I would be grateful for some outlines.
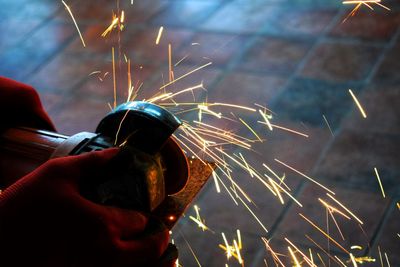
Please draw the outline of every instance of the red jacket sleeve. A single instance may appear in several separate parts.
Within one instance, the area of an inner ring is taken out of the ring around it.
[[[31,127],[46,130],[55,131],[55,128],[52,122],[42,105],[38,94],[33,87],[4,77],[0,77],[0,131],[1,131],[7,128],[19,126]]]

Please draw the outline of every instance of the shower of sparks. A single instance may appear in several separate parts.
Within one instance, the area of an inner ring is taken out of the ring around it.
[[[363,108],[358,100],[350,88],[349,90],[348,90],[354,101],[361,113],[363,117],[363,118],[367,118],[367,116]]]
[[[161,42],[160,41],[164,28],[162,25],[159,29],[155,44],[157,45]]]
[[[242,119],[240,118],[238,119],[249,129],[260,142],[264,142],[263,141],[253,128],[247,123]]]
[[[316,229],[331,241],[337,246],[341,249],[348,254],[349,254],[349,251],[347,250],[342,246],[334,239],[328,234],[319,227],[313,222],[302,214],[300,212],[299,214],[300,216]]]
[[[335,195],[335,193],[323,185],[312,178],[303,173],[292,167],[281,161],[277,159],[273,159],[277,162],[293,171],[297,173],[314,183],[322,188],[327,191],[334,195]]]
[[[278,125],[270,123],[271,127],[274,128],[286,131],[292,133],[308,138],[309,136],[307,134],[291,129]],[[269,125],[265,122],[261,121],[257,121],[258,123],[263,124],[268,126]]]
[[[205,224],[205,220],[201,218],[199,211],[201,211],[200,210],[197,205],[194,205],[194,208],[196,213],[196,217],[190,216],[189,217],[191,220],[195,222],[198,226],[198,227],[202,229],[202,231],[210,230],[211,231]]]
[[[195,72],[200,70],[212,64],[212,62],[209,62],[205,64],[191,71],[190,71],[183,75],[171,81],[164,85],[159,88],[161,90],[180,80],[194,73]]]
[[[385,194],[383,186],[377,169],[375,166],[374,170],[379,184],[383,197],[384,198],[385,198]]]
[[[224,233],[223,232],[221,233],[224,243],[225,244],[219,244],[219,247],[225,251],[227,256],[228,261],[232,256],[240,263],[238,264],[242,264],[244,263],[243,259],[241,255],[242,245],[240,230],[237,230],[237,241],[235,238],[232,243],[232,245],[230,245]]]
[[[73,14],[69,6],[62,0],[63,5],[64,5],[71,17],[76,28],[81,40],[83,47],[86,47],[86,45],[80,30],[75,19]]]
[[[322,115],[325,122],[332,136],[334,136],[334,134],[328,121],[326,117],[324,116],[326,115]]]
[[[320,198],[317,199],[328,209],[333,213],[335,213],[335,212],[341,215],[347,219],[350,220],[351,218],[339,210],[334,207],[330,205]]]
[[[296,246],[287,238],[285,238],[285,241],[289,243],[294,249],[296,249],[297,252],[302,256],[304,261],[305,261],[310,265],[308,266],[317,267],[310,258],[309,258]],[[310,252],[311,254],[311,251]]]
[[[321,245],[314,241],[311,237],[306,234],[305,233],[305,237],[310,241],[317,247],[326,254],[329,258],[338,263],[339,263],[339,261],[323,248]],[[321,261],[322,263],[323,261],[323,265],[326,266],[323,260],[322,261],[322,257],[318,254],[320,253],[317,253],[318,256]],[[345,267],[347,267],[346,264]]]
[[[389,11],[391,9],[381,3],[381,0],[347,0],[349,1],[345,1],[341,2],[345,5],[347,4],[350,5],[355,5],[355,7],[353,9],[346,17],[342,22],[343,23],[356,14],[359,9],[364,5],[370,9],[373,10],[375,9],[371,6],[374,4],[379,6]]]
[[[346,207],[340,202],[333,197],[333,196],[328,193],[327,194],[328,198],[329,197],[339,205],[347,212],[362,225],[363,225],[363,222],[353,213]]]
[[[282,267],[286,267],[285,266],[280,259],[278,255],[279,254],[275,252],[269,244],[269,240],[264,237],[261,238],[264,243],[266,247],[266,250],[270,252],[273,258],[274,262],[275,262],[279,263]]]

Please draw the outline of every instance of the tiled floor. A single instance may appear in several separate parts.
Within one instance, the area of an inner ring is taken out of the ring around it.
[[[398,0],[383,1],[392,11],[375,6],[373,11],[364,6],[355,16],[343,22],[351,8],[343,6],[340,0],[149,0],[84,1],[72,0],[66,1],[71,7],[87,44],[84,49],[70,17],[60,1],[42,0],[0,1],[0,74],[31,84],[37,88],[47,109],[61,133],[70,134],[85,130],[93,131],[99,121],[109,110],[107,103],[113,103],[111,47],[115,47],[118,93],[118,102],[124,102],[127,96],[127,67],[125,56],[131,60],[133,83],[136,87],[143,83],[139,98],[148,98],[158,92],[158,88],[168,81],[168,44],[171,44],[175,78],[209,62],[213,64],[173,84],[169,89],[175,91],[202,83],[207,91],[196,92],[196,101],[223,102],[253,106],[255,102],[272,110],[274,124],[306,133],[308,138],[276,128],[271,132],[257,121],[260,117],[241,111],[236,114],[254,128],[265,140],[253,146],[254,152],[246,154],[248,161],[264,173],[264,162],[280,175],[284,173],[292,194],[303,204],[302,208],[285,196],[284,206],[262,184],[242,170],[233,170],[233,176],[255,203],[250,206],[268,230],[268,234],[241,203],[237,206],[225,190],[218,194],[211,180],[194,202],[200,206],[200,213],[212,231],[202,232],[186,215],[172,232],[180,251],[180,263],[184,266],[240,266],[234,258],[228,260],[219,245],[224,243],[221,232],[231,241],[236,235],[236,229],[241,229],[243,244],[242,254],[245,266],[276,266],[261,237],[266,237],[286,267],[295,264],[288,251],[286,237],[308,256],[311,249],[314,262],[319,266],[342,266],[334,256],[338,257],[348,266],[353,266],[347,251],[357,256],[373,256],[377,261],[360,266],[381,266],[378,247],[382,252],[384,266],[388,266],[384,252],[392,266],[400,266],[400,210],[397,204],[400,200],[400,5]],[[279,163],[275,158],[314,178],[336,192],[336,197],[363,220],[363,225],[334,213],[343,238],[331,217],[318,199],[335,204],[317,185]],[[104,39],[100,35],[107,28],[118,9],[117,2],[126,15],[125,29],[118,35],[116,29]],[[251,138],[255,137],[242,123],[214,119],[215,124]],[[363,119],[349,93],[351,87],[368,114],[367,119]],[[339,242],[343,249],[316,229],[298,214],[303,214]],[[383,199],[373,168],[378,168],[386,194]],[[160,26],[165,26],[158,46],[155,41]],[[193,119],[195,115],[181,114],[183,119]],[[192,94],[178,101],[193,101]],[[193,215],[195,211],[191,207],[186,214]],[[301,261],[302,255],[298,251],[294,254]],[[356,244],[362,249],[351,249]]]

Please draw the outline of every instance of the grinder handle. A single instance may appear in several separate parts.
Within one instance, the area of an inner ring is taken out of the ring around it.
[[[1,188],[5,188],[12,184],[20,178],[27,174],[48,160],[49,160],[55,149],[61,145],[69,137],[57,133],[29,128],[19,127],[21,128],[10,128],[0,133],[0,174]]]

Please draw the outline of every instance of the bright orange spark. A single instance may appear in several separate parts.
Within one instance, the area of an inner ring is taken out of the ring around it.
[[[383,197],[384,198],[385,198],[385,194],[383,186],[377,169],[375,166],[374,170],[379,184]]]
[[[328,193],[327,192],[327,196],[331,198],[333,200],[339,205],[347,212],[362,225],[363,225],[363,222],[346,207],[340,202],[337,200],[332,196]]]
[[[363,118],[367,118],[367,116],[363,108],[358,100],[350,88],[349,91],[349,92],[358,108],[360,111],[363,117]]]
[[[337,246],[341,249],[348,254],[350,254],[348,250],[347,250],[342,246],[334,239],[328,234],[319,227],[309,219],[303,215],[304,214],[299,213],[300,216],[309,223],[316,229],[320,232],[330,240]]]
[[[86,45],[84,41],[83,37],[79,28],[72,12],[69,6],[62,0],[62,2],[70,15],[77,30],[80,37],[81,41],[83,45],[83,47],[86,47]]]
[[[312,178],[303,173],[292,167],[281,161],[277,159],[273,159],[277,162],[288,168],[304,177],[317,185],[334,195],[336,194],[331,190],[326,187]]]

